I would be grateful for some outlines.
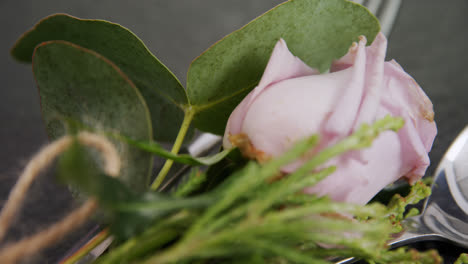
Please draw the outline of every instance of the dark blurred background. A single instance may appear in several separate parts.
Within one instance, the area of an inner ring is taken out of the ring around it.
[[[216,41],[282,1],[278,0],[152,0],[125,1],[105,0],[62,1],[58,0],[0,0],[0,202],[1,206],[22,169],[28,160],[39,148],[48,142],[40,115],[38,96],[30,66],[17,63],[9,56],[9,50],[18,37],[42,18],[53,13],[62,12],[83,18],[105,19],[124,25],[141,38],[152,52],[184,83],[187,70],[191,60]],[[468,1],[464,0],[407,0],[402,3],[399,15],[389,39],[388,59],[394,58],[415,78],[433,101],[439,133],[430,155],[433,164],[428,171],[428,175],[433,172],[437,163],[452,140],[468,123],[468,62],[468,15]],[[7,240],[15,240],[33,233],[59,219],[75,206],[66,187],[54,183],[52,173],[46,173],[34,183],[21,213],[8,235]],[[55,263],[87,229],[83,228],[73,234],[65,241],[32,259],[30,263]],[[446,254],[457,254],[459,249],[441,244],[434,244]]]

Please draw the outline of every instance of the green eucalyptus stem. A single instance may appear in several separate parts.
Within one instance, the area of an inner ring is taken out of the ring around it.
[[[172,154],[177,154],[179,151],[190,126],[191,122],[193,119],[195,112],[191,106],[185,110],[185,113],[183,121],[171,151]],[[170,159],[167,159],[164,165],[160,171],[158,175],[152,184],[151,187],[152,190],[156,190],[161,184],[165,178],[173,164],[174,161]]]

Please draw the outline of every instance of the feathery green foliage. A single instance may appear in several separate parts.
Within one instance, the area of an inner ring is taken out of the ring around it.
[[[307,195],[299,192],[304,188],[312,185],[334,171],[333,167],[320,168],[324,163],[334,157],[348,151],[367,147],[380,132],[391,129],[396,130],[403,124],[400,118],[387,117],[370,126],[364,125],[356,133],[336,144],[319,152],[294,173],[277,180],[281,167],[295,160],[315,146],[319,140],[317,135],[300,142],[283,156],[261,165],[251,161],[242,169],[235,171],[218,187],[200,196],[208,201],[191,207],[190,202],[177,207],[179,197],[190,193],[204,181],[207,174],[194,170],[186,182],[174,193],[166,196],[167,202],[149,202],[140,201],[132,205],[127,203],[128,209],[150,214],[154,211],[168,210],[172,207],[171,213],[155,221],[145,230],[129,239],[100,259],[98,263],[207,263],[211,261],[223,263],[328,263],[327,259],[334,256],[347,257],[352,256],[368,260],[372,263],[414,263],[416,256],[421,263],[436,263],[435,252],[416,253],[403,249],[388,252],[386,244],[393,231],[393,223],[387,216],[391,214],[401,221],[400,208],[414,202],[427,193],[421,185],[416,185],[409,196],[418,198],[407,199],[405,203],[398,203],[389,207],[376,203],[364,206],[334,202],[326,198]],[[202,199],[198,196],[193,196],[185,199],[197,201]]]

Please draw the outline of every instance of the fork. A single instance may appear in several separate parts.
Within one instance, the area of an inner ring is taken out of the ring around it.
[[[399,236],[388,243],[391,248],[395,248],[407,245],[411,243],[423,241],[445,241],[468,249],[468,125],[458,136],[449,148],[437,167],[434,178],[431,190],[431,195],[427,198],[421,214],[416,216],[405,219],[402,223],[404,230]],[[358,260],[354,258],[348,258],[335,263],[336,264],[346,264],[354,262]]]

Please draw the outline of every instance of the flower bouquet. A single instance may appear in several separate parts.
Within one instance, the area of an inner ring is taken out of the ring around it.
[[[417,212],[404,208],[428,196],[430,190],[420,180],[429,164],[428,154],[436,133],[431,102],[416,82],[394,61],[385,61],[387,43],[376,18],[364,7],[346,0],[291,0],[276,7],[216,43],[194,60],[190,66],[185,87],[145,46],[139,38],[122,26],[102,20],[79,19],[65,14],[56,14],[43,19],[19,39],[12,50],[12,55],[19,61],[32,63],[41,102],[41,109],[48,134],[53,142],[31,161],[37,170],[25,171],[27,181],[19,180],[18,185],[26,188],[37,171],[59,154],[57,179],[69,186],[85,203],[62,222],[26,241],[36,244],[10,244],[0,250],[0,255],[6,264],[16,262],[57,240],[96,212],[95,216],[106,228],[101,237],[113,236],[110,250],[97,259],[97,263],[327,263],[341,258],[354,257],[374,263],[438,263],[441,259],[434,251],[418,252],[404,248],[390,251],[386,242],[401,230],[400,220]],[[223,148],[209,156],[201,157],[179,153],[191,140],[197,130],[223,136]],[[397,194],[390,200],[369,201],[387,185],[401,178],[407,179],[412,186],[405,198]],[[14,211],[5,207],[0,218],[0,239]],[[152,178],[154,154],[167,160]],[[21,202],[21,192],[12,192],[13,201]],[[185,174],[173,169],[181,166],[189,169]],[[173,144],[170,152],[162,146],[164,142]],[[172,189],[162,187],[174,182]]]

